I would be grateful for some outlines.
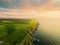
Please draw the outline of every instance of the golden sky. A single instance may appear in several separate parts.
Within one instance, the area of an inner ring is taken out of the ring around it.
[[[5,0],[6,1],[3,0],[1,1],[0,2],[1,2],[0,5],[0,17],[11,18],[60,18],[59,15],[60,17],[59,13],[60,15],[59,11],[60,13],[60,0],[22,0],[24,1],[20,0],[7,0],[9,1]]]

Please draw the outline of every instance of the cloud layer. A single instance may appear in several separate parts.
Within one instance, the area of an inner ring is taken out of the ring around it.
[[[21,2],[21,0],[0,0],[0,7],[5,8],[12,8],[20,6]]]
[[[22,6],[23,4],[28,3],[32,4],[33,6],[38,5],[43,5],[41,4],[45,5],[45,3],[48,4],[46,3],[50,3],[50,5],[54,5],[52,4],[56,5],[60,5],[60,0],[0,0],[0,7],[7,8],[17,8]]]
[[[47,11],[48,9],[54,9],[55,11],[56,9],[60,9],[60,0],[0,0],[0,16],[5,17],[8,15],[10,17],[10,16],[12,17],[11,15],[14,15],[15,16],[16,15],[17,18],[21,15],[21,13],[25,13],[24,15],[27,15],[28,16],[31,15],[32,18],[32,15],[33,15],[33,18],[34,16],[37,17],[37,14],[40,19],[39,15],[41,16],[40,14],[42,13],[43,14],[45,15],[44,12],[46,12],[46,11],[49,12]],[[19,16],[17,17],[18,14]],[[34,11],[32,11],[33,9]],[[29,14],[28,14],[29,11]],[[35,11],[37,11],[35,12]],[[49,13],[48,14],[49,15]],[[25,17],[27,17],[25,16]],[[56,7],[56,8],[55,8]],[[22,8],[22,9],[21,8]],[[5,13],[6,13],[6,14]],[[33,14],[34,13],[34,14]],[[44,18],[44,17],[43,18]]]
[[[21,7],[25,8],[22,6],[24,6],[28,8],[32,8],[33,7],[29,7],[31,4],[34,8],[35,5],[35,7],[40,6],[38,7],[44,6],[41,8],[51,9],[49,8],[59,7],[60,9],[60,0],[0,0],[0,13],[2,11],[6,11],[8,9],[20,9],[20,7]],[[26,6],[27,4],[28,6],[28,7]],[[37,7],[36,9],[38,9]]]

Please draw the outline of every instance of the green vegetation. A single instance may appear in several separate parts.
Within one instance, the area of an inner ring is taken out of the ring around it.
[[[32,29],[33,31],[33,27],[34,29],[37,25],[37,24],[36,20],[30,19],[0,19],[0,41],[2,41],[2,44],[5,45],[31,45],[32,38],[31,34],[32,36],[31,31]],[[29,44],[29,42],[30,42],[30,43]]]
[[[4,25],[0,25],[0,41],[7,35],[6,30]]]

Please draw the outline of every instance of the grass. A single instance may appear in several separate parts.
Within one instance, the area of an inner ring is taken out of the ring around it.
[[[37,23],[35,20],[25,20],[19,19],[21,20],[15,19],[0,19],[0,40],[4,40],[3,41],[14,44],[20,42],[20,43],[24,40],[27,35],[28,38],[27,34],[29,34],[29,31],[35,27]],[[28,40],[30,39],[25,39]],[[31,36],[30,34],[29,36]],[[2,35],[3,35],[3,36],[2,37]],[[7,45],[7,44],[6,43],[6,45]],[[12,44],[10,44],[10,45],[11,45]]]

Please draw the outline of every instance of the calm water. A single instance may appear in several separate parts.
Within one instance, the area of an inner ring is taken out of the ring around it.
[[[60,19],[40,19],[42,20],[39,19],[38,21],[40,25],[39,26],[40,30],[38,30],[48,34],[52,36],[60,39],[60,34],[59,36],[60,32]]]
[[[37,39],[33,39],[36,41],[33,43],[37,43],[34,45],[38,44],[38,45],[42,44],[40,45],[59,45],[60,43],[60,19],[40,19],[36,20],[38,21],[40,25],[39,25],[37,29],[34,33],[34,36],[33,37]]]

